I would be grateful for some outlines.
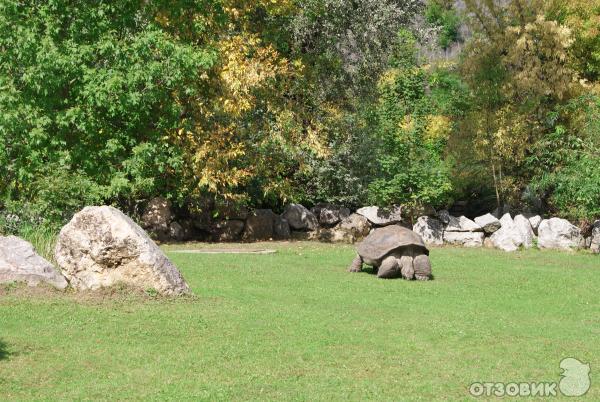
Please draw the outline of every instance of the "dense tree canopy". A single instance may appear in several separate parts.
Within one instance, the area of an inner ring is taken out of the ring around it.
[[[446,0],[343,1],[339,0],[181,0],[92,2],[59,0],[1,0],[0,5],[0,157],[0,224],[15,213],[22,222],[58,224],[84,205],[94,203],[113,203],[133,214],[152,197],[163,194],[181,208],[193,210],[224,201],[276,208],[291,200],[312,204],[326,200],[355,207],[366,203],[409,205],[415,211],[428,207],[446,207],[458,199],[480,197],[489,208],[502,203],[553,210],[577,219],[591,219],[600,215],[599,105],[600,43],[600,2],[594,1],[559,2],[551,0],[465,1],[465,10]],[[450,47],[464,50],[456,57],[447,52]]]

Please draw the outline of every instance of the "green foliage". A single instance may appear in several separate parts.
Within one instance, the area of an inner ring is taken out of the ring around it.
[[[437,0],[428,2],[424,15],[427,22],[435,26],[439,27],[440,31],[438,38],[438,43],[444,50],[459,39],[459,29],[461,24],[461,20],[455,9],[451,7],[447,7],[442,1]]]
[[[379,99],[376,112],[377,118],[377,132],[381,145],[377,151],[378,173],[369,188],[370,201],[381,205],[400,204],[417,208],[425,206],[443,206],[448,200],[451,189],[449,170],[444,157],[447,142],[453,130],[452,116],[458,115],[465,106],[462,100],[466,97],[464,85],[455,74],[444,68],[431,69],[417,65],[416,52],[410,48],[415,46],[413,39],[405,33],[400,34],[403,52],[398,52],[392,68],[383,75],[379,87]]]
[[[40,213],[43,219],[51,220],[66,216],[75,208],[91,201],[127,200],[159,193],[168,194],[177,182],[175,171],[181,168],[180,151],[166,142],[165,131],[176,128],[184,109],[178,101],[179,96],[191,96],[191,84],[202,70],[209,68],[215,62],[212,53],[180,42],[153,24],[154,16],[140,2],[120,1],[99,4],[56,0],[41,4],[33,1],[4,1],[0,9],[0,29],[4,33],[0,39],[0,88],[0,108],[3,112],[0,118],[0,164],[5,167],[0,190],[3,196],[31,206],[30,213]],[[61,182],[66,187],[68,191],[61,191]]]
[[[558,109],[550,117],[550,121],[556,129],[537,144],[535,151],[528,161],[537,174],[532,181],[532,189],[548,199],[549,206],[566,218],[590,221],[600,216],[600,152],[600,98],[592,95],[586,95],[573,100],[567,105]]]

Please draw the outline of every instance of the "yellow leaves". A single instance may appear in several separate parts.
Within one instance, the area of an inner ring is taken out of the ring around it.
[[[427,122],[424,134],[424,138],[426,142],[432,143],[441,140],[447,140],[450,136],[452,132],[452,121],[449,117],[442,115],[429,115],[426,119]]]
[[[222,85],[223,95],[220,99],[223,110],[228,114],[239,115],[251,109],[255,102],[254,91],[266,87],[270,80],[288,73],[288,63],[286,59],[280,57],[276,50],[270,45],[261,47],[261,42],[257,35],[237,35],[223,40],[218,48],[223,56],[223,64],[219,74]]]

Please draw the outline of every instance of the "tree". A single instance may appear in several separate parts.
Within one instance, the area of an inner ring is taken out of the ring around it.
[[[472,17],[472,25],[475,35],[465,52],[462,65],[462,73],[472,90],[474,110],[465,118],[469,121],[464,127],[470,129],[478,159],[489,166],[498,206],[507,201],[514,201],[531,177],[531,172],[524,171],[524,162],[532,147],[547,131],[546,116],[558,105],[563,104],[579,92],[576,72],[572,69],[569,50],[573,42],[570,30],[557,22],[545,19],[544,12],[548,10],[547,2],[512,0],[502,7],[495,2],[466,1],[467,9]]]

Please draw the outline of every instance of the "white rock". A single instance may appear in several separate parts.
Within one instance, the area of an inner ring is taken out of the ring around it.
[[[580,247],[584,242],[584,240],[579,229],[566,220],[559,218],[552,218],[541,221],[538,230],[538,244],[540,248],[549,249],[560,249],[567,250]]]
[[[500,221],[502,225],[500,229],[491,235],[490,239],[494,247],[504,251],[511,252],[518,250],[523,244],[523,237],[515,225],[509,213],[507,213],[501,217]]]
[[[593,226],[591,240],[591,244],[590,248],[592,252],[596,253],[600,253],[600,220],[599,220],[595,222]]]
[[[439,220],[428,216],[419,217],[417,221],[413,227],[413,231],[420,235],[423,239],[426,244],[431,245],[443,245],[443,239],[444,227],[443,223]]]
[[[449,232],[445,231],[443,235],[444,242],[448,244],[455,245],[459,245],[465,247],[482,247],[484,240],[484,232]]]
[[[502,227],[506,226],[511,227],[514,225],[514,222],[510,214],[508,213],[506,213],[499,219]]]
[[[36,253],[32,244],[16,236],[0,237],[0,283],[24,282],[31,286],[36,286],[41,283],[47,283],[61,290],[65,289],[68,285],[67,281],[60,273],[56,271],[52,264]]]
[[[142,289],[153,289],[162,294],[169,295],[187,293],[189,288],[179,271],[141,228],[119,210],[109,206],[87,207],[75,215],[71,221],[62,228],[59,235],[55,253],[56,260],[73,287],[79,290],[96,289],[122,283]]]
[[[534,215],[536,216],[529,217],[529,221],[535,234],[537,235],[539,226],[542,220],[542,217],[539,215]]]
[[[464,216],[458,218],[451,216],[449,222],[445,229],[446,232],[480,232],[484,229],[473,221],[469,219]]]
[[[375,206],[367,206],[369,207],[364,207],[357,210],[356,213],[363,216],[369,220],[373,224],[379,226],[385,226],[402,222],[401,207],[395,207],[388,209],[382,208]]]
[[[489,234],[493,233],[499,229],[500,229],[501,225],[500,221],[496,217],[489,213],[482,216],[477,217],[473,220],[476,224],[483,228],[484,232]]]
[[[521,215],[517,215],[514,219],[514,225],[516,230],[519,234],[521,236],[522,244],[525,248],[532,248],[534,244],[533,241],[535,236],[531,225],[529,220],[525,216]]]

